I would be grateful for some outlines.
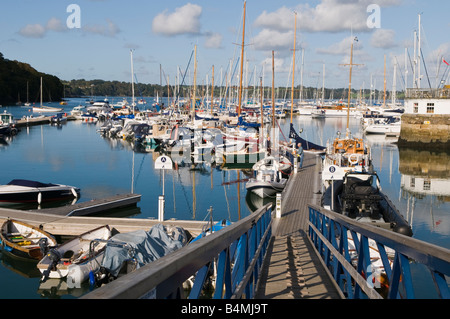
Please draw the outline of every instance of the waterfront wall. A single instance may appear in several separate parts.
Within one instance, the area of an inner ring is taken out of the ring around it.
[[[432,114],[434,115],[422,114],[402,114],[402,122],[400,135],[398,144],[401,146],[406,146],[433,149],[447,149],[450,145],[450,115],[440,115]]]

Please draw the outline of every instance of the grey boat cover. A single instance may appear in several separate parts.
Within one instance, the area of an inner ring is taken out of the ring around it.
[[[137,262],[136,268],[139,268],[168,254],[182,247],[186,244],[187,240],[185,231],[180,227],[171,227],[167,228],[161,224],[157,224],[148,231],[140,230],[127,233],[120,233],[111,237],[106,246],[105,253],[103,259],[102,264],[113,276],[117,277],[124,262],[134,258]]]

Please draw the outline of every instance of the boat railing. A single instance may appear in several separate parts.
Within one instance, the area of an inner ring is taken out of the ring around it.
[[[263,262],[269,243],[272,231],[272,204],[267,204],[250,215],[222,229],[200,239],[172,253],[154,261],[93,291],[82,297],[84,299],[147,299],[151,298],[162,299],[169,299],[184,298],[195,299],[199,298],[228,299],[253,298],[260,276]],[[182,286],[189,282],[193,283],[187,290]]]
[[[408,99],[450,99],[450,87],[443,87],[445,88],[433,89],[418,89],[416,88],[412,89],[407,89],[406,92],[406,96],[404,96]]]
[[[450,250],[384,229],[358,222],[340,214],[335,213],[315,205],[309,205],[308,235],[327,270],[344,296],[349,299],[400,299],[413,299],[417,298],[444,299],[450,299],[449,281],[450,273]],[[427,296],[420,296],[420,291],[427,291]],[[356,257],[349,257],[354,253],[352,249],[356,248]],[[374,268],[377,261],[382,268]],[[354,240],[354,248],[348,241]]]

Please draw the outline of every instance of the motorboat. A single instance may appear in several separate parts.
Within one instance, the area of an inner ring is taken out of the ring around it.
[[[89,275],[89,280],[94,282],[98,285],[109,282],[125,274],[127,274],[143,266],[167,255],[185,246],[187,242],[187,234],[183,228],[176,226],[167,226],[160,224],[152,226],[148,231],[140,230],[124,233],[119,233],[111,237],[106,244],[103,258],[100,263],[100,266],[98,270],[91,271],[92,275]],[[67,280],[77,283],[81,283],[83,278],[73,277],[76,275],[69,272]]]
[[[365,134],[376,134],[395,135],[399,135],[401,128],[401,117],[386,117],[384,118],[372,119],[366,126],[364,130]]]
[[[18,133],[18,129],[16,128],[14,120],[13,115],[5,110],[4,112],[0,114],[0,137],[3,136],[8,136],[15,135]]]
[[[80,198],[80,189],[73,186],[49,183],[44,183],[36,181],[20,179],[15,179],[4,185],[0,185],[0,204],[40,203],[58,201],[70,198]]]
[[[336,180],[327,188],[322,197],[321,203],[323,207],[363,223],[369,224],[390,230],[408,236],[412,236],[412,230],[410,226],[399,211],[384,193],[382,192],[378,175],[374,172],[370,173],[354,172],[347,172],[342,180]]]
[[[71,116],[75,117],[74,118],[79,120],[82,119],[82,116],[86,111],[87,113],[86,106],[82,105],[79,105],[75,107],[70,111]]]
[[[40,260],[37,266],[42,275],[41,281],[45,281],[50,278],[65,278],[69,273],[72,268],[77,267],[72,272],[88,273],[97,264],[101,263],[106,242],[111,236],[111,230],[108,225],[104,225],[84,233],[74,238],[55,248],[49,250],[45,256]],[[96,245],[90,244],[96,239]],[[88,271],[83,271],[84,267]]]
[[[54,115],[52,116],[50,120],[51,123],[54,124],[59,124],[66,123],[67,121],[67,117],[65,113],[61,112]]]
[[[49,248],[57,246],[57,241],[51,234],[35,226],[13,219],[7,219],[3,224],[0,233],[0,240],[3,250],[13,255],[22,259],[40,260]]]
[[[277,192],[278,193],[283,191],[285,187],[288,179],[284,177],[281,171],[282,170],[280,161],[276,158],[271,156],[270,157],[266,157],[253,165],[254,177],[249,180],[246,185],[246,190],[256,194],[262,198],[271,197],[275,196]]]

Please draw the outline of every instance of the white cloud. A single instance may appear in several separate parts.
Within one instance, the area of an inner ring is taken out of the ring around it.
[[[367,27],[367,20],[369,15],[366,8],[375,1],[372,0],[322,0],[314,8],[308,4],[302,4],[292,9],[287,8],[284,6],[273,12],[269,13],[265,11],[256,19],[255,25],[260,27],[281,30],[288,30],[293,28],[294,24],[294,10],[298,13],[297,20],[297,26],[301,31],[316,32],[338,32],[352,30],[356,32],[369,32],[373,30]],[[402,0],[380,0],[376,2],[381,7],[386,7],[400,4]]]
[[[25,37],[32,38],[42,38],[45,36],[46,30],[42,25],[38,24],[28,24],[19,31],[19,35],[20,34]]]
[[[277,30],[263,29],[259,34],[255,36],[254,40],[255,48],[259,50],[287,50],[293,46],[294,36],[294,32],[292,31],[285,32],[281,32]]]
[[[121,32],[120,28],[112,21],[108,19],[107,21],[107,25],[87,25],[82,28],[84,32],[101,35],[103,36],[112,37],[116,36],[117,34]]]
[[[63,32],[69,30],[66,28],[68,27],[64,25],[60,19],[55,18],[51,18],[47,23],[46,28],[46,30],[49,30],[59,32]]]
[[[220,48],[222,47],[222,43],[223,37],[221,34],[217,33],[207,33],[206,36],[205,43],[205,47],[208,48]]]
[[[377,29],[373,34],[371,40],[371,46],[377,48],[389,49],[397,46],[397,42],[395,40],[395,32],[394,30],[382,29]]]
[[[154,33],[161,34],[167,36],[174,36],[182,34],[200,34],[200,23],[199,19],[201,15],[202,11],[202,7],[194,4],[189,3],[181,7],[178,8],[177,7],[173,13],[168,13],[167,10],[157,15],[153,20],[152,25],[152,29]]]

